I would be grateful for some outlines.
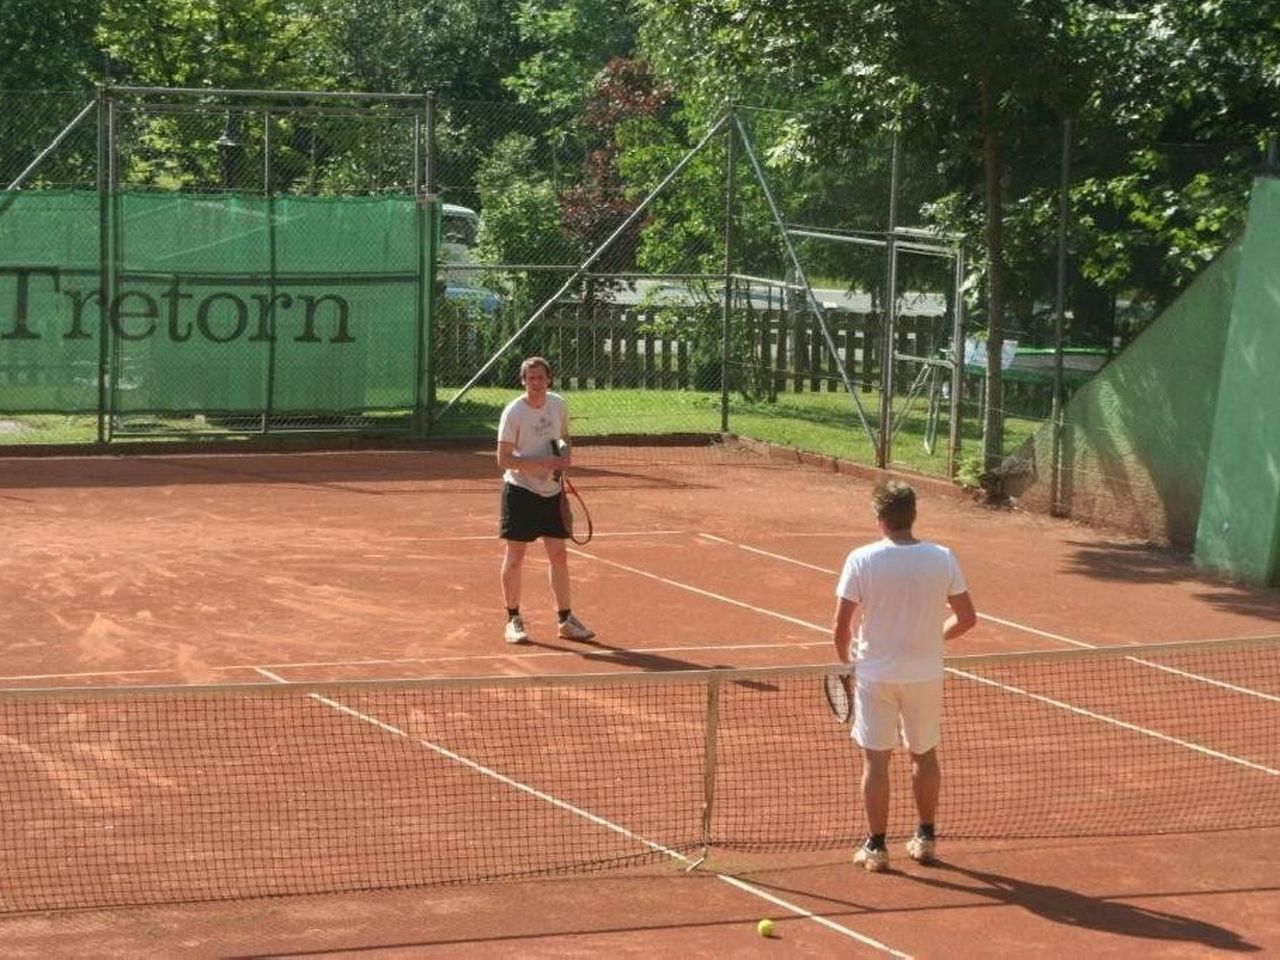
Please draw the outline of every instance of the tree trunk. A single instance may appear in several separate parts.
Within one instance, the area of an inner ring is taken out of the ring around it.
[[[981,83],[983,142],[983,155],[986,189],[987,318],[987,365],[985,409],[983,424],[983,464],[985,472],[995,469],[1002,459],[1003,399],[1002,379],[1003,311],[1002,155],[989,76],[983,76]]]

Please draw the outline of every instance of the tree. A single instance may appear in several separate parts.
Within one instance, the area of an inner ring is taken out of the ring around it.
[[[332,39],[332,53],[339,82],[351,88],[372,92],[421,93],[436,89],[452,100],[507,100],[502,81],[525,51],[508,4],[502,0],[322,0]]]
[[[993,344],[1002,340],[1010,307],[1033,329],[1044,322],[1045,290],[1051,289],[1060,131],[1065,118],[1074,120],[1072,203],[1077,270],[1076,333],[1104,334],[1084,300],[1121,293],[1158,310],[1239,228],[1263,139],[1280,121],[1280,0],[1241,4],[1180,0],[1093,2],[1086,0],[989,0],[942,4],[926,0],[642,0],[641,50],[673,84],[691,114],[710,115],[728,101],[795,110],[796,155],[839,169],[851,145],[879,130],[895,129],[917,155],[933,156],[940,181],[932,198],[921,194],[917,208],[935,224],[983,236],[983,255],[976,260],[985,284],[985,334]],[[997,349],[988,352],[984,462],[994,468],[1000,456],[1001,382]],[[789,152],[782,146],[774,157],[783,166]]]
[[[315,52],[324,47],[326,27],[318,0],[113,0],[104,0],[97,39],[112,58],[112,80],[154,86],[303,90],[326,88],[328,76]]]
[[[1068,92],[1084,58],[1069,27],[1066,4],[1057,0],[985,0],[979,3],[939,4],[930,0],[796,0],[782,4],[767,0],[734,0],[731,14],[715,0],[640,0],[650,19],[645,32],[651,55],[684,78],[710,61],[718,66],[720,84],[702,83],[694,88],[701,96],[787,89],[797,101],[826,107],[826,119],[843,118],[845,125],[827,124],[818,136],[831,150],[872,128],[889,126],[939,143],[954,153],[980,155],[984,201],[987,338],[994,345],[1004,339],[1004,132],[1018,112]],[[989,351],[983,461],[993,468],[1000,458],[1002,389],[999,348]],[[685,36],[711,49],[710,57],[695,57]]]
[[[642,61],[616,59],[609,62],[598,75],[595,87],[583,110],[582,125],[592,138],[587,151],[580,182],[561,193],[561,207],[565,228],[569,235],[577,239],[584,253],[594,250],[630,215],[642,198],[634,195],[619,172],[618,159],[622,150],[619,133],[626,124],[656,116],[662,109],[669,94],[664,85],[655,84],[649,66]],[[605,252],[599,265],[607,269],[620,270],[633,267],[641,223],[636,223]]]
[[[562,129],[579,115],[601,69],[613,59],[633,56],[636,29],[628,0],[520,0],[515,15],[515,24],[528,51],[512,73],[504,79],[504,86],[515,93],[520,102],[532,105]]]
[[[8,185],[45,149],[88,100],[88,93],[100,70],[101,56],[94,44],[94,30],[99,16],[96,0],[7,0],[0,7],[0,189]],[[93,143],[87,138],[74,147],[69,144],[45,161],[27,185],[43,180],[59,184],[92,185]]]
[[[494,264],[528,264],[564,260],[551,248],[566,245],[561,236],[559,206],[551,182],[535,161],[537,143],[527,135],[512,132],[496,143],[476,174],[478,196],[484,210],[475,255],[479,261]],[[499,284],[505,301],[498,324],[490,322],[482,327],[482,351],[487,354],[497,349],[518,326],[560,286],[564,278],[553,271],[506,271]],[[528,332],[519,352],[508,352],[492,371],[492,382],[507,384],[517,382],[520,357],[543,350],[542,327]]]
[[[1248,4],[1208,3],[1166,0],[1152,4],[1122,4],[1118,10],[1090,4],[1082,8],[1080,27],[1099,62],[1098,79],[1077,112],[1073,194],[1080,273],[1097,288],[1121,289],[1154,316],[1242,229],[1251,183],[1269,133],[1280,125],[1280,3],[1270,0]]]
[[[90,0],[7,0],[0,8],[0,91],[83,90],[92,85],[100,72],[101,56],[94,43],[94,30],[98,20],[99,4]]]

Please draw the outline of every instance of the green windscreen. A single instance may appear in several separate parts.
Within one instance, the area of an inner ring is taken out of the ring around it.
[[[414,405],[423,283],[417,210],[413,198],[278,198],[125,192],[102,206],[97,193],[43,192],[0,196],[0,408],[15,412],[84,412],[98,409],[99,370],[104,371],[112,414],[268,413],[279,416],[402,410]],[[102,308],[104,276],[107,282],[105,327]]]

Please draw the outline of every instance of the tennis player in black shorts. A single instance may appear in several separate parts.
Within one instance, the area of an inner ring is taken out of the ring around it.
[[[528,544],[541,538],[549,561],[549,580],[557,609],[559,637],[583,642],[595,636],[572,612],[568,556],[565,540],[568,535],[559,509],[560,481],[556,472],[570,466],[567,405],[561,395],[551,392],[552,374],[548,362],[540,357],[528,357],[521,365],[521,380],[525,391],[504,408],[498,428],[497,462],[504,472],[499,535],[505,542],[501,579],[507,618],[504,635],[507,643],[522,644],[529,640],[520,610],[523,564]]]

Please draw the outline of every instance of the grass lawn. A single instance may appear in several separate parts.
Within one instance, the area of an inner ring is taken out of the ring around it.
[[[862,421],[875,425],[879,417],[879,393],[872,391],[856,394],[862,415],[847,392],[780,392],[774,401],[745,399],[733,394],[728,401],[728,430],[740,436],[867,464],[875,462],[875,446]],[[720,394],[693,390],[575,389],[564,391],[570,403],[573,433],[580,437],[619,434],[717,433],[723,426]],[[493,438],[502,407],[517,393],[509,388],[475,387],[445,411],[457,387],[440,388],[430,427],[430,436]],[[933,475],[946,475],[949,410],[942,409],[934,425],[932,452],[924,447],[929,425],[924,404],[917,403],[904,412],[898,399],[891,459],[895,465]],[[0,418],[0,446],[46,443],[92,443],[98,434],[96,415],[15,414]],[[161,416],[131,420],[118,434],[132,438],[179,439],[195,435],[236,437],[245,435],[217,418]],[[395,433],[408,431],[412,422],[409,411],[387,409],[337,423],[338,432],[358,430]],[[961,426],[961,473],[973,474],[981,446],[981,422],[970,405]],[[1041,421],[1010,416],[1005,421],[1004,451],[1013,452],[1041,426]],[[277,433],[286,434],[291,424],[285,419]]]

